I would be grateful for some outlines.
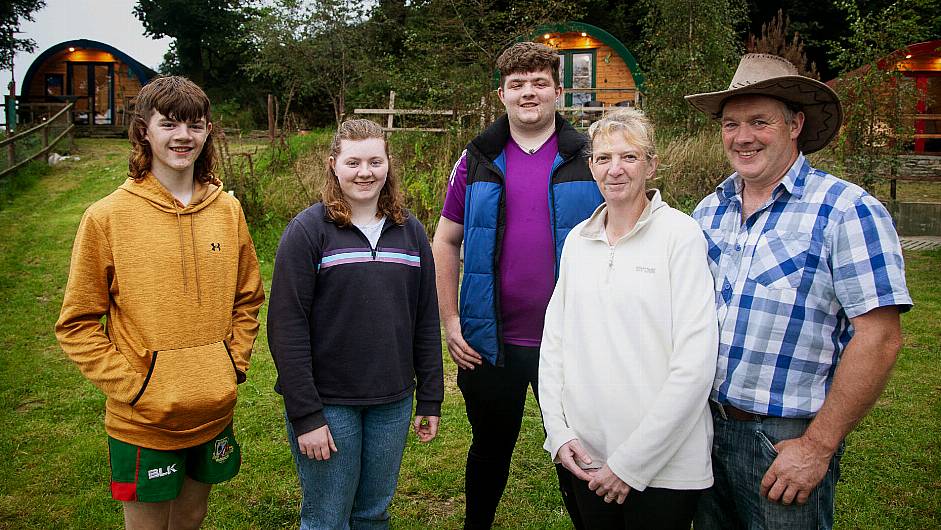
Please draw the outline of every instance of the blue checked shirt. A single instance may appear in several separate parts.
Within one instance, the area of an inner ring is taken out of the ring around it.
[[[850,320],[875,308],[893,305],[906,312],[912,304],[905,281],[903,260],[899,240],[889,213],[881,203],[859,187],[813,168],[801,154],[772,193],[772,198],[742,223],[741,179],[734,173],[698,205],[692,216],[700,223],[708,242],[709,265],[713,273],[720,326],[720,348],[712,399],[746,411],[778,417],[811,417],[820,409],[828,392],[839,357],[854,333]]]

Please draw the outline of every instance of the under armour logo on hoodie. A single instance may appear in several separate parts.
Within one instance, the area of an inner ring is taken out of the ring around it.
[[[211,248],[211,251],[221,251],[221,243],[212,243],[210,244]]]

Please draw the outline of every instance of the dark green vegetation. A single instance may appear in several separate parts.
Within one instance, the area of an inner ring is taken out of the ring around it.
[[[45,0],[6,0],[0,6],[0,68],[10,69],[14,56],[18,52],[31,52],[35,50],[35,41],[18,37],[21,21],[33,21],[33,13],[45,6]]]
[[[679,95],[724,88],[751,33],[758,36],[780,9],[790,22],[785,33],[790,41],[796,31],[806,45],[806,55],[826,81],[906,45],[941,36],[941,0],[625,0],[483,0],[479,1],[431,0],[410,3],[404,0],[285,0],[236,2],[232,0],[139,0],[134,10],[150,36],[171,36],[174,40],[161,71],[188,76],[201,83],[216,103],[226,102],[245,108],[259,127],[266,125],[265,93],[279,97],[279,120],[305,127],[322,126],[351,113],[351,109],[384,106],[390,90],[396,90],[398,108],[474,108],[482,96],[490,100],[495,59],[512,41],[533,38],[539,26],[569,21],[584,22],[607,30],[631,51],[651,85],[646,93],[656,105],[649,109],[668,125],[687,126],[688,110]]]
[[[77,144],[82,161],[64,163],[33,179],[0,212],[0,352],[0,483],[0,528],[116,528],[122,525],[120,504],[108,498],[108,469],[103,417],[104,399],[61,352],[52,333],[66,280],[72,239],[80,217],[87,205],[114,189],[125,179],[127,144],[117,140],[80,140]],[[837,500],[838,528],[917,529],[941,527],[941,455],[936,447],[941,435],[941,349],[937,332],[941,325],[941,251],[907,254],[908,279],[917,307],[903,317],[906,344],[887,391],[873,412],[849,438]],[[300,495],[286,439],[280,398],[272,391],[275,370],[267,347],[263,323],[247,382],[241,386],[235,426],[244,451],[244,465],[238,477],[214,490],[205,528],[296,528]],[[463,464],[470,437],[452,362],[446,359],[446,398],[439,437],[428,446],[409,439],[398,490],[392,508],[394,528],[459,528],[463,510]],[[543,434],[537,408],[530,399],[510,481],[497,521],[498,528],[568,528],[547,455],[541,448]],[[271,275],[273,257],[283,221],[272,218],[267,224],[256,223],[253,230],[266,284]]]

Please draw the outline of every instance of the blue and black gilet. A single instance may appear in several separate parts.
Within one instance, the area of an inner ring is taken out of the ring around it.
[[[489,363],[501,367],[504,361],[499,286],[499,262],[505,225],[505,180],[506,169],[504,148],[510,137],[508,117],[503,116],[470,143],[466,151],[467,179],[464,216],[464,267],[460,298],[460,314],[463,338]],[[557,280],[563,243],[569,231],[577,224],[590,216],[603,199],[587,165],[586,148],[587,138],[575,129],[560,115],[556,114],[555,123],[558,142],[558,151],[547,179],[548,204],[555,252],[555,275]]]

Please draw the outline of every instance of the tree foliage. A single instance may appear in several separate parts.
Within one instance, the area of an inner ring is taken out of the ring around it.
[[[684,100],[684,95],[725,89],[732,76],[741,53],[741,45],[738,35],[739,26],[745,21],[745,6],[743,0],[644,0],[648,11],[644,21],[646,90],[645,109],[657,124],[675,132],[693,132],[709,124],[708,118],[692,110]]]
[[[32,14],[45,6],[45,0],[5,0],[0,3],[0,68],[12,69],[14,56],[18,52],[33,52],[36,46],[34,40],[21,38],[16,35],[19,31],[20,23],[23,20],[33,21]]]
[[[645,107],[661,127],[691,133],[710,121],[689,109],[683,98],[685,94],[723,89],[732,75],[749,31],[756,34],[749,48],[784,55],[813,77],[814,65],[828,80],[836,67],[844,71],[865,63],[877,49],[871,45],[895,42],[886,32],[913,40],[915,36],[941,36],[941,0],[843,0],[839,1],[799,0],[250,0],[138,0],[135,10],[150,36],[171,36],[175,41],[162,69],[187,75],[203,85],[214,99],[235,99],[264,113],[264,91],[278,95],[281,111],[298,112],[306,124],[319,124],[347,117],[354,106],[383,106],[390,90],[395,90],[397,106],[450,108],[473,112],[482,97],[493,100],[493,75],[498,54],[514,41],[531,38],[538,25],[568,21],[586,22],[607,30],[630,49],[645,73]],[[903,21],[884,28],[878,22],[890,19]],[[906,21],[898,16],[902,11],[919,15]],[[836,59],[831,65],[826,51]]]
[[[403,23],[398,29],[404,36],[401,49],[385,51],[382,41],[375,41],[376,55],[383,58],[382,68],[387,74],[390,82],[405,100],[420,104],[429,103],[459,106],[461,102],[473,102],[491,94],[493,74],[497,57],[508,46],[519,39],[528,39],[538,25],[568,20],[575,13],[575,3],[562,0],[478,1],[426,0],[409,4]]]
[[[938,15],[937,0],[909,0],[893,2],[876,11],[864,11],[861,1],[846,0],[839,2],[850,23],[851,32],[846,39],[831,44],[836,63],[844,72],[836,87],[844,108],[845,119],[838,147],[849,175],[869,190],[882,177],[895,171],[900,162],[898,155],[908,150],[913,126],[910,116],[914,111],[918,95],[912,82],[896,69],[896,63],[904,57],[906,45],[918,42],[932,34],[932,17],[936,23]]]
[[[784,15],[783,10],[779,10],[777,14],[770,22],[762,25],[760,36],[749,34],[746,50],[750,53],[763,53],[775,55],[785,58],[797,67],[799,74],[814,79],[820,79],[814,62],[808,60],[800,34],[795,31],[789,39],[788,30],[790,19]]]
[[[171,37],[173,41],[160,69],[164,73],[186,76],[201,86],[216,104],[225,103],[252,109],[255,123],[263,123],[265,110],[264,95],[270,88],[263,80],[253,83],[245,83],[244,66],[255,60],[249,32],[249,22],[258,16],[258,0],[138,0],[133,12],[143,23],[146,35],[156,38]]]
[[[281,0],[263,10],[263,15],[253,23],[252,29],[257,51],[256,60],[246,66],[247,72],[255,79],[268,77],[281,86],[286,106],[297,97],[302,100],[325,94],[329,100],[337,124],[347,115],[347,98],[352,86],[362,78],[366,67],[365,33],[359,29],[366,19],[369,9],[366,0],[319,0],[310,4],[293,0]]]

